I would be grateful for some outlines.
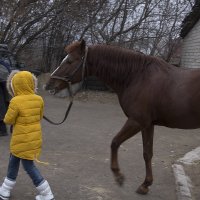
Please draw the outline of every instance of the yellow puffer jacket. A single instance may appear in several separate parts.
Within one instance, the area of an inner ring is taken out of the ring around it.
[[[43,116],[43,111],[44,103],[42,97],[35,94],[35,90],[37,86],[37,81],[35,77],[30,72],[24,71],[18,72],[20,71],[14,71],[9,77],[7,83],[7,87],[10,93],[11,93],[15,96],[11,99],[9,107],[4,119],[4,123],[13,125],[13,131],[10,144],[10,149],[11,153],[17,157],[24,159],[33,160],[37,159],[40,154],[41,150],[42,138],[41,126],[40,122]]]

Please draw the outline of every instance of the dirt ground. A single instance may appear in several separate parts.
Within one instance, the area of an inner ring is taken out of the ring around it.
[[[110,168],[110,144],[112,139],[127,120],[119,105],[115,94],[107,92],[88,92],[84,91],[77,95],[67,121],[63,124],[59,126],[52,125],[45,121],[42,121],[43,131],[43,150],[41,160],[49,162],[49,165],[36,164],[43,175],[49,182],[55,195],[55,200],[147,200],[176,200],[176,189],[173,172],[171,166],[178,158],[200,145],[200,134],[199,130],[186,130],[170,129],[163,127],[155,127],[154,151],[153,164],[154,182],[148,195],[142,196],[134,193],[138,186],[144,181],[145,169],[142,153],[142,144],[141,133],[127,141],[120,147],[119,154],[119,160],[122,171],[126,177],[126,181],[123,187],[119,187],[114,180]],[[58,98],[42,92],[45,103],[45,115],[55,121],[60,121],[63,117],[69,101],[65,98]],[[37,193],[31,181],[21,167],[16,186],[12,192],[12,196],[11,200],[32,200]],[[0,137],[0,177],[1,182],[6,174],[9,155],[9,137]],[[199,194],[198,189],[194,192]]]
[[[104,92],[106,91],[82,91],[78,93],[77,94],[74,98],[75,98],[75,100],[83,102],[89,102],[87,101],[95,102],[103,104],[109,103],[113,104],[118,105],[118,101],[117,96],[116,94],[108,91]]]

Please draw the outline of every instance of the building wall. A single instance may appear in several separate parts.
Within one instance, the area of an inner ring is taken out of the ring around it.
[[[200,68],[200,20],[199,20],[186,36],[183,40],[182,46],[181,61],[181,67],[187,67],[196,68]]]

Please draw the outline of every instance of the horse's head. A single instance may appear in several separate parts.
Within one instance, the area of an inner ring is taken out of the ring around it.
[[[62,61],[58,68],[51,74],[50,79],[47,83],[45,89],[50,91],[55,94],[56,93],[65,88],[68,88],[70,83],[71,84],[79,83],[83,80],[85,68],[85,63],[87,55],[87,51],[85,42],[86,41],[82,40],[81,41],[77,41],[68,46],[66,46],[65,50],[67,54],[67,55]]]

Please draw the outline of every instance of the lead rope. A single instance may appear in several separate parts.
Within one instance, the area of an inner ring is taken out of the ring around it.
[[[69,92],[70,96],[69,99],[70,97],[70,102],[66,111],[64,118],[61,122],[54,122],[48,118],[44,115],[43,118],[50,123],[54,125],[59,125],[63,123],[67,118],[73,103],[73,96],[71,86],[71,82],[67,83],[69,84]]]

